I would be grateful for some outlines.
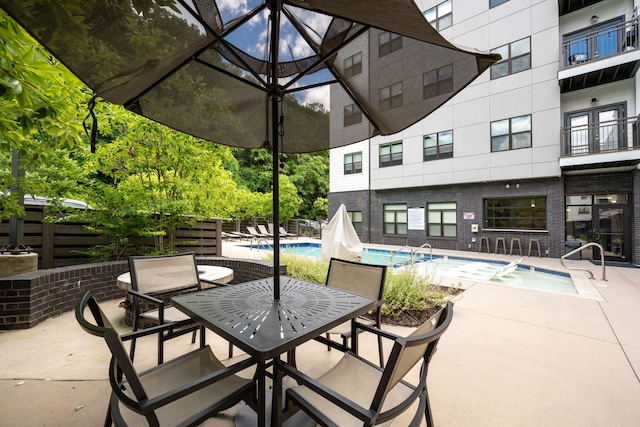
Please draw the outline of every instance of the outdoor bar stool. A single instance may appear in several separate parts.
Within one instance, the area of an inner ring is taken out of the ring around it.
[[[534,245],[535,245],[535,249],[537,249],[538,254],[541,259],[541,254],[540,239],[536,238],[531,238],[533,239],[530,239],[528,250],[528,256],[531,256],[531,252]]]
[[[506,255],[507,254],[506,249],[506,242],[504,237],[499,237],[497,238],[496,239],[495,249],[494,253],[497,254],[498,254],[498,252],[500,244],[502,244],[503,253]]]
[[[490,250],[490,242],[489,237],[483,236],[485,237],[481,237],[480,242],[479,249],[479,253],[483,252],[482,251],[483,246],[486,242],[487,252],[487,253],[491,253]]]
[[[510,246],[510,250],[509,255],[513,255],[514,245],[514,243],[517,243],[518,251],[519,255],[522,256],[521,241],[522,240],[518,237],[515,237],[511,239]]]

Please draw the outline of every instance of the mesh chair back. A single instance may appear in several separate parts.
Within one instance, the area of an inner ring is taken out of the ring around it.
[[[194,253],[190,252],[188,253],[156,256],[133,256],[129,257],[129,263],[132,285],[132,289],[145,294],[161,293],[171,291],[192,287],[200,288],[200,281],[197,272],[197,267]]]
[[[373,401],[372,410],[378,409],[389,391],[423,358],[423,365],[420,376],[420,384],[425,385],[428,365],[440,338],[449,326],[453,315],[453,302],[448,302],[446,306],[407,337],[396,339],[386,366],[379,386]]]
[[[369,264],[332,258],[330,262],[328,273],[326,281],[326,285],[351,292],[371,298],[375,300],[381,300],[383,296],[384,286],[386,275],[386,266]]]

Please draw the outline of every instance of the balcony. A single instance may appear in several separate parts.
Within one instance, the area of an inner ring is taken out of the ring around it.
[[[571,170],[598,169],[607,168],[624,168],[634,166],[640,163],[640,120],[638,116],[591,123],[580,123],[561,129],[561,151],[560,166],[564,171]]]
[[[558,74],[562,93],[582,89],[634,77],[640,64],[640,49],[638,49],[638,18],[624,22],[616,21],[593,26],[571,34],[565,35],[561,46],[561,69]]]

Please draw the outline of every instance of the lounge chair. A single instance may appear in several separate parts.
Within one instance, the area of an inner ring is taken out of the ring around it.
[[[240,239],[244,239],[242,238],[249,240],[254,237],[250,234],[244,233],[237,231],[232,231],[228,233],[236,236],[240,238]]]
[[[258,226],[257,224],[258,230],[261,234],[263,234],[273,238],[274,234],[274,233],[269,231],[264,225],[260,224]]]
[[[280,236],[285,238],[287,237],[298,238],[298,235],[293,233],[288,233],[283,227],[279,227]]]
[[[268,238],[273,236],[272,235],[266,234],[261,233],[257,231],[254,227],[248,226],[246,228],[249,233],[252,237],[264,238]]]
[[[225,232],[221,232],[221,237],[228,240],[235,239],[240,239],[240,241],[243,237],[243,236],[235,234]]]

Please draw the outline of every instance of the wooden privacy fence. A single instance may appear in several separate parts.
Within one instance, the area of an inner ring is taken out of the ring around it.
[[[110,243],[109,239],[86,230],[81,222],[51,223],[42,221],[45,216],[44,207],[40,206],[25,206],[26,215],[24,219],[24,245],[31,247],[38,255],[38,269],[47,269],[87,263],[91,261],[87,255],[81,254],[98,245],[106,245]],[[191,228],[186,228],[178,230],[175,237],[177,252],[183,252],[193,251],[197,256],[222,256],[221,236],[222,224],[221,218],[198,222]],[[0,225],[0,246],[5,246],[9,244],[9,221],[4,219]],[[139,246],[153,246],[153,240],[137,238],[132,240]]]

